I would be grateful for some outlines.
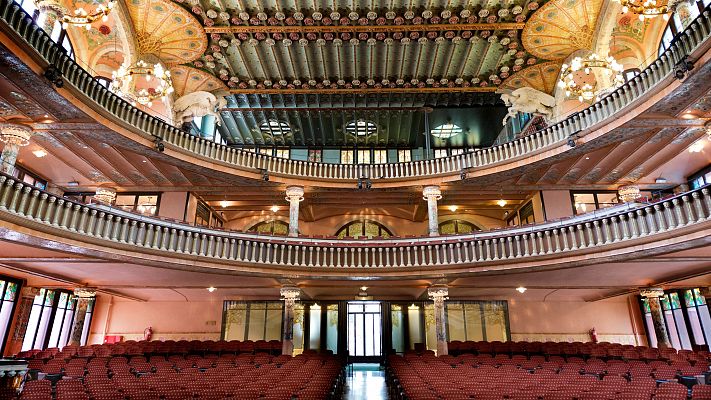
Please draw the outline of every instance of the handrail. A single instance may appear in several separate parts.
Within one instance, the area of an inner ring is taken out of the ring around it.
[[[43,191],[8,175],[0,175],[0,220],[24,223],[30,227],[47,231],[58,237],[79,235],[84,241],[97,242],[106,247],[129,246],[136,252],[142,249],[174,258],[183,257],[273,267],[335,268],[340,269],[438,267],[509,261],[524,261],[543,256],[563,256],[581,251],[598,251],[607,246],[648,238],[689,227],[711,229],[711,189],[707,186],[651,204],[642,204],[635,208],[623,209],[616,213],[568,223],[541,224],[524,231],[515,229],[455,236],[372,240],[335,240],[308,238],[272,237],[202,228],[129,213],[108,207],[84,204]]]
[[[306,179],[338,181],[353,181],[362,178],[385,180],[408,180],[436,176],[458,174],[463,170],[485,167],[531,155],[565,141],[570,137],[588,129],[613,116],[642,97],[649,90],[672,74],[676,64],[706,41],[711,34],[711,12],[709,6],[678,36],[668,49],[638,75],[592,105],[545,129],[507,143],[458,155],[435,159],[385,164],[350,165],[320,163],[279,158],[250,152],[219,144],[189,134],[153,116],[134,107],[102,85],[68,56],[62,47],[53,42],[19,5],[10,0],[0,0],[0,20],[22,40],[35,50],[41,58],[58,69],[67,83],[100,107],[104,115],[120,121],[136,133],[160,139],[167,146],[231,167],[252,172],[267,171],[272,175]]]

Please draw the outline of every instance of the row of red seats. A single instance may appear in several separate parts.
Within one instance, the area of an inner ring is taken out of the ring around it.
[[[704,351],[677,350],[673,348],[660,349],[641,346],[626,345],[604,342],[597,343],[587,342],[516,342],[452,341],[447,345],[450,354],[470,353],[485,354],[539,354],[569,356],[585,356],[601,358],[620,358],[633,360],[705,361],[711,359],[711,353]]]
[[[274,353],[281,352],[282,342],[277,340],[267,341],[263,340],[253,341],[249,340],[243,341],[214,341],[210,340],[202,341],[198,340],[190,341],[169,341],[127,341],[114,344],[101,344],[85,346],[68,345],[61,349],[55,348],[49,348],[45,350],[31,350],[18,353],[15,358],[28,359],[75,358],[106,357],[122,355],[169,354],[210,353],[238,353],[242,352],[251,353],[257,351],[270,352]]]
[[[307,353],[295,357],[287,356],[254,355],[242,354],[237,356],[226,354],[219,357],[186,356],[179,355],[167,356],[94,358],[86,362],[86,374],[78,379],[65,377],[52,384],[52,379],[26,381],[19,400],[157,400],[161,399],[252,400],[260,399],[281,400],[301,399],[306,400],[340,399],[344,381],[342,363],[336,356]],[[146,365],[150,365],[150,369],[141,369]]]
[[[390,391],[390,398],[400,400],[462,400],[467,399],[502,400],[506,399],[519,400],[686,400],[690,393],[693,400],[711,400],[711,385],[694,385],[691,390],[674,380],[659,380],[649,375],[588,374],[580,370],[580,364],[563,362],[557,369],[545,368],[526,369],[513,365],[493,365],[464,362],[452,364],[450,358],[437,357],[428,353],[423,355],[393,356],[388,357],[388,376]]]

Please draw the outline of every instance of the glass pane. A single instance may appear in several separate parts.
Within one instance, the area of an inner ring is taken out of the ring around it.
[[[265,303],[249,303],[249,320],[248,335],[247,339],[255,341],[258,340],[264,340],[265,332],[264,334],[266,321],[265,318],[266,311],[266,307]]]
[[[648,314],[645,314],[645,323],[647,327],[647,331],[649,334],[649,342],[650,347],[657,347],[657,342],[656,333],[654,329],[653,321],[650,313],[646,313]]]
[[[281,340],[282,320],[282,311],[283,305],[278,303],[268,303],[267,317],[266,326],[266,334],[263,340]],[[277,308],[272,306],[279,306]]]
[[[120,208],[129,211],[133,211],[134,206],[136,198],[136,196],[134,195],[117,195],[115,203],[116,208]]]
[[[404,353],[404,318],[403,313],[402,306],[398,305],[392,305],[391,308],[392,339],[392,347],[396,353]]]
[[[467,335],[466,340],[473,341],[479,341],[484,340],[484,331],[482,321],[482,316],[481,305],[477,303],[478,304],[465,304],[464,307],[466,326],[466,333]]]
[[[668,295],[664,295],[664,297],[660,298],[660,302],[663,310],[669,310],[670,308],[669,296]]]
[[[57,309],[51,331],[50,338],[48,343],[48,347],[58,347],[58,345],[64,320],[64,316],[66,311],[63,309]]]
[[[643,298],[642,301],[643,307],[645,311],[645,313],[651,313],[651,311],[648,300],[645,298]]]
[[[411,160],[411,150],[398,150],[398,161],[401,162],[410,162]]]
[[[365,235],[369,238],[380,236],[380,231],[379,226],[373,223],[367,222],[365,224]]]
[[[686,307],[693,307],[695,306],[695,302],[693,294],[691,290],[686,290],[684,291],[684,295],[685,303]]]
[[[677,330],[673,316],[672,311],[666,310],[668,311],[664,311],[664,316],[666,323],[671,343],[674,348],[678,350],[682,349],[679,334]]]
[[[457,304],[450,302],[446,304],[447,319],[447,330],[450,341],[466,341],[466,327],[464,317],[464,308],[462,303]]]
[[[348,227],[348,236],[350,237],[357,238],[363,236],[363,223],[361,222],[355,222]]]
[[[693,306],[687,309],[689,318],[689,322],[692,330],[693,339],[695,344],[699,345],[703,345],[706,343],[700,321],[697,309]]]
[[[63,309],[66,308],[68,298],[68,294],[64,292],[63,291],[60,295],[59,300],[58,307]]]
[[[225,331],[225,340],[245,340],[246,316],[246,304],[232,304],[226,312],[224,317]]]
[[[698,306],[698,311],[701,322],[704,332],[706,343],[711,344],[711,315],[709,315],[708,305]]]
[[[327,349],[332,351],[335,355],[338,350],[338,305],[333,304],[327,306],[327,330],[326,335],[327,341]]]
[[[316,350],[320,350],[321,336],[321,305],[315,304],[310,306],[310,310],[309,339],[309,349]]]
[[[669,296],[671,307],[673,309],[678,309],[681,307],[679,299],[677,293],[670,293]]]
[[[0,310],[0,338],[4,338],[7,331],[11,322],[10,319],[11,314],[14,303],[9,301],[3,301]]]
[[[92,313],[88,312],[87,313],[84,322],[81,339],[80,340],[80,345],[86,345],[90,327],[90,325],[92,317]]]
[[[696,298],[696,304],[699,305],[704,305],[706,304],[706,300],[705,297],[701,294],[700,289],[696,288],[694,290],[694,294]]]
[[[612,206],[618,204],[617,194],[615,193],[598,193],[597,196],[599,208],[604,208]]]
[[[425,304],[425,335],[426,349],[436,351],[436,340],[435,327],[434,304]]]
[[[573,194],[573,198],[575,210],[576,214],[580,214],[595,210],[596,208],[595,202],[593,194],[586,194],[576,193],[578,194]]]
[[[151,215],[155,215],[157,209],[158,199],[158,195],[142,195],[138,197],[137,211],[141,213]]]
[[[356,327],[355,318],[356,314],[348,313],[348,347],[349,355],[354,356],[356,355],[356,345],[355,347],[356,339]]]
[[[376,355],[375,346],[374,336],[375,328],[374,314],[364,314],[364,326],[363,330],[364,342],[364,356],[372,356]]]
[[[303,304],[296,304],[294,307],[294,314],[293,337],[295,353],[299,353],[303,351],[304,345],[304,320],[305,312]]]
[[[72,327],[72,320],[74,315],[74,311],[69,311],[65,313],[64,322],[58,345],[60,348],[66,345],[68,342]]]
[[[35,339],[33,346],[37,349],[43,349],[46,336],[49,329],[49,322],[51,314],[50,307],[44,307],[44,309],[39,320],[37,332],[37,336]]]
[[[421,318],[421,310],[420,306],[413,304],[407,307],[408,319],[408,330],[410,341],[409,350],[413,350],[416,343],[424,343],[425,339],[424,333],[422,329]]]
[[[678,332],[680,340],[681,347],[684,349],[691,350],[692,348],[690,338],[685,324],[684,319],[683,313],[681,309],[676,309],[672,311],[675,318],[676,324],[676,328]]]
[[[484,312],[484,319],[486,335],[486,341],[507,341],[507,336],[505,316],[503,304],[499,303],[492,303],[488,302],[483,304]]]

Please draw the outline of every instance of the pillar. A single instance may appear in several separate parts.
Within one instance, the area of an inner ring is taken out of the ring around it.
[[[661,307],[660,298],[664,296],[664,291],[660,288],[647,288],[640,290],[640,295],[647,299],[650,308],[654,329],[657,339],[657,348],[667,348],[671,347],[669,336],[665,325],[663,312]]]
[[[687,0],[680,0],[671,6],[672,11],[678,16],[681,23],[683,29],[687,28],[693,20],[691,13],[691,7],[697,7],[694,1],[693,4]]]
[[[438,210],[437,201],[442,198],[441,191],[439,186],[426,186],[423,190],[423,199],[427,201],[428,211],[428,226],[429,236],[439,236],[438,217]]]
[[[16,161],[20,148],[20,146],[14,143],[5,143],[1,154],[0,155],[0,172],[10,175],[14,174],[14,168]]]
[[[297,237],[299,233],[298,223],[299,213],[299,203],[304,200],[304,188],[300,186],[290,186],[286,188],[286,199],[289,203],[289,236],[293,237]]]
[[[294,309],[295,302],[299,300],[300,289],[293,287],[282,287],[280,290],[280,294],[284,302],[283,324],[282,329],[282,354],[292,356],[294,348],[293,339]]]
[[[434,303],[435,328],[435,332],[437,343],[437,351],[436,349],[437,356],[448,355],[446,319],[445,316],[445,302],[448,298],[448,288],[445,286],[434,286],[429,288],[428,289],[428,296]]]
[[[699,288],[700,290],[701,295],[705,298],[706,302],[706,304],[710,304],[708,303],[711,302],[711,287],[707,286],[708,287],[703,287]]]
[[[14,172],[14,168],[20,148],[29,145],[33,133],[32,129],[28,126],[22,124],[12,123],[0,123],[0,139],[4,144],[2,152],[0,155],[0,172],[7,174],[11,174]]]
[[[56,1],[52,0],[43,0],[39,2],[37,7],[40,11],[40,15],[37,22],[48,35],[52,32],[55,22],[59,19],[61,15],[68,15],[68,10]]]
[[[18,353],[21,349],[22,344],[26,333],[30,315],[35,297],[39,294],[39,288],[27,286],[21,289],[20,294],[19,302],[15,318],[14,327],[11,331],[12,333],[10,340],[6,348],[5,354],[9,355]]]
[[[96,292],[93,290],[81,288],[82,289],[75,289],[74,294],[77,298],[77,302],[75,310],[74,322],[71,330],[71,334],[69,342],[70,345],[81,345],[81,341],[87,312],[89,304],[95,297]]]

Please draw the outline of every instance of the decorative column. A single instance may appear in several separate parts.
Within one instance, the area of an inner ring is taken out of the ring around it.
[[[669,348],[671,345],[669,337],[664,320],[663,312],[661,307],[660,298],[664,296],[664,292],[662,288],[646,288],[640,290],[640,295],[645,298],[646,298],[650,308],[654,329],[657,340],[657,348]]]
[[[711,302],[711,287],[706,286],[708,287],[703,287],[699,288],[700,290],[701,295],[705,298],[706,302],[706,304],[710,304],[708,303]]]
[[[28,145],[33,132],[31,128],[24,125],[12,123],[4,123],[0,125],[0,141],[5,142],[0,158],[0,172],[7,174],[13,174],[16,161],[20,148]]]
[[[61,15],[67,15],[69,11],[55,0],[41,0],[39,1],[35,1],[37,8],[40,12],[40,15],[38,21],[44,31],[48,34],[52,32],[55,22],[59,19]]]
[[[35,298],[39,293],[39,288],[29,286],[21,288],[19,302],[12,335],[9,342],[5,354],[15,354],[20,351],[26,333],[32,306]]]
[[[288,235],[292,237],[297,237],[299,232],[298,226],[299,210],[299,203],[304,200],[304,188],[300,186],[290,186],[286,188],[286,199],[289,203],[290,206],[289,211],[289,231]]]
[[[441,191],[439,186],[425,186],[423,190],[423,199],[427,201],[428,207],[428,218],[429,236],[439,236],[438,215],[438,210],[437,201],[442,198]]]
[[[445,302],[448,298],[448,288],[445,286],[435,286],[428,288],[428,296],[434,303],[435,329],[437,344],[437,356],[448,355],[447,336],[447,331],[445,317]]]
[[[691,13],[691,7],[696,7],[695,1],[693,5],[689,0],[671,0],[670,3],[670,10],[678,16],[681,23],[683,29],[687,28],[693,20]]]
[[[74,289],[74,294],[77,298],[77,302],[75,310],[74,322],[72,328],[69,343],[71,345],[81,345],[87,310],[91,300],[95,299],[96,291],[91,289],[83,288]]]
[[[282,287],[280,290],[280,294],[284,303],[283,323],[282,332],[282,355],[293,355],[294,346],[293,341],[294,308],[295,302],[299,300],[300,293],[300,289],[295,287]]]

